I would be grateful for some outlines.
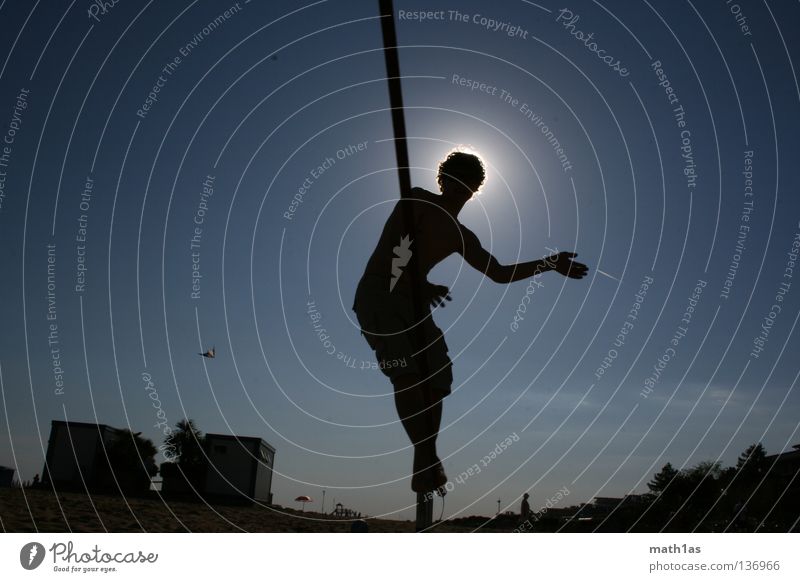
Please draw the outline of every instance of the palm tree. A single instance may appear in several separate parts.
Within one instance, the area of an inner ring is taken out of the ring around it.
[[[176,429],[171,432],[164,441],[164,452],[168,460],[175,462],[182,466],[195,466],[204,462],[205,456],[203,452],[203,447],[204,437],[201,431],[197,427],[193,420],[189,419],[183,419],[176,424]]]

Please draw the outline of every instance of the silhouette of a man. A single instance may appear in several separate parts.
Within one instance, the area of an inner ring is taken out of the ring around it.
[[[525,493],[522,500],[521,505],[520,515],[521,521],[527,520],[531,515],[531,511],[529,501],[528,503],[529,494]]]
[[[459,253],[468,264],[497,283],[513,283],[552,270],[578,280],[586,275],[588,267],[573,260],[575,253],[562,252],[544,259],[511,265],[502,265],[483,248],[477,236],[458,221],[458,214],[485,180],[485,169],[479,157],[469,153],[454,150],[440,164],[437,178],[441,196],[417,187],[396,204],[386,223],[357,288],[353,307],[365,338],[375,353],[380,368],[393,384],[396,407],[402,424],[414,447],[412,491],[423,493],[437,490],[443,494],[447,478],[436,450],[436,442],[442,414],[442,399],[450,393],[452,381],[451,362],[442,332],[433,322],[430,307],[444,306],[444,301],[451,299],[448,287],[427,282],[427,275],[434,266],[453,253]],[[415,315],[412,294],[413,268],[418,273],[417,290],[426,305],[420,321]],[[410,204],[413,215],[413,227],[404,224],[404,214],[409,211],[402,204]]]

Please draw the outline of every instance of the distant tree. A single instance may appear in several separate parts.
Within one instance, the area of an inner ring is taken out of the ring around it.
[[[754,531],[763,518],[767,516],[772,511],[775,500],[782,496],[785,486],[777,481],[774,476],[768,475],[768,462],[766,458],[766,451],[761,443],[756,443],[751,445],[738,457],[734,476],[729,490],[736,504],[738,518],[736,525],[747,531]]]
[[[722,466],[720,461],[703,461],[691,468],[683,471],[684,476],[692,482],[698,482],[706,478],[710,478],[717,479],[720,475],[722,471]]]
[[[678,470],[674,469],[670,462],[663,466],[660,472],[655,474],[652,480],[647,484],[649,489],[654,493],[662,493],[678,475]]]
[[[151,440],[141,437],[141,432],[135,433],[129,430],[120,430],[110,444],[107,450],[109,465],[115,479],[124,493],[139,493],[149,491],[151,479],[157,472],[157,466],[155,460],[157,449]]]
[[[748,474],[759,473],[763,473],[766,466],[766,451],[761,443],[755,443],[747,448],[738,458],[736,467],[739,472]]]
[[[717,479],[721,473],[721,463],[717,461],[704,461],[688,469],[678,471],[669,462],[653,478],[648,484],[651,491],[658,496],[654,509],[647,511],[645,529],[649,531],[659,531],[666,526],[668,531],[690,531],[698,526],[703,532],[712,527],[707,523],[699,521],[713,505],[720,493],[720,487]]]
[[[704,531],[714,531],[719,528],[718,521],[719,504],[723,499],[723,485],[719,480],[723,472],[721,461],[703,461],[693,467],[682,472],[682,477],[685,484],[686,502],[680,516],[680,522],[683,526],[683,530]]]
[[[164,441],[165,449],[165,455],[170,459],[185,468],[198,466],[203,464],[205,460],[203,448],[204,437],[202,433],[191,419],[183,419],[176,424],[176,429],[171,432]]]
[[[166,479],[173,479],[178,478],[196,488],[201,482],[205,475],[206,465],[206,458],[204,450],[205,438],[192,419],[183,419],[176,424],[176,428],[168,435],[164,442],[165,456],[172,462],[163,464],[161,468],[161,474]]]

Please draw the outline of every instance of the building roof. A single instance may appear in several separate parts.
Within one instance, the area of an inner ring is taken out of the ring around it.
[[[769,460],[775,462],[785,461],[789,460],[800,459],[800,444],[795,444],[797,445],[793,445],[792,450],[787,451],[771,455],[767,455],[764,460]]]
[[[210,433],[206,433],[205,436],[208,439],[233,440],[244,442],[254,442],[265,445],[273,454],[277,450],[263,439],[259,437],[252,437],[222,434]]]
[[[622,497],[594,497],[591,503],[594,505],[606,505],[619,504],[631,502],[637,502],[643,500],[643,495],[639,494],[626,494]]]
[[[104,424],[84,422],[74,421],[52,420],[51,423],[53,425],[66,425],[70,427],[82,428],[86,428],[107,429],[115,431],[119,431],[120,429]]]

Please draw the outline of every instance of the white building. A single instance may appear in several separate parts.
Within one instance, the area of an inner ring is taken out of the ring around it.
[[[267,503],[271,503],[272,494],[271,489],[275,449],[259,437],[246,437],[206,433],[205,438],[205,446],[208,463],[203,491],[206,495],[231,498],[235,497]]]

